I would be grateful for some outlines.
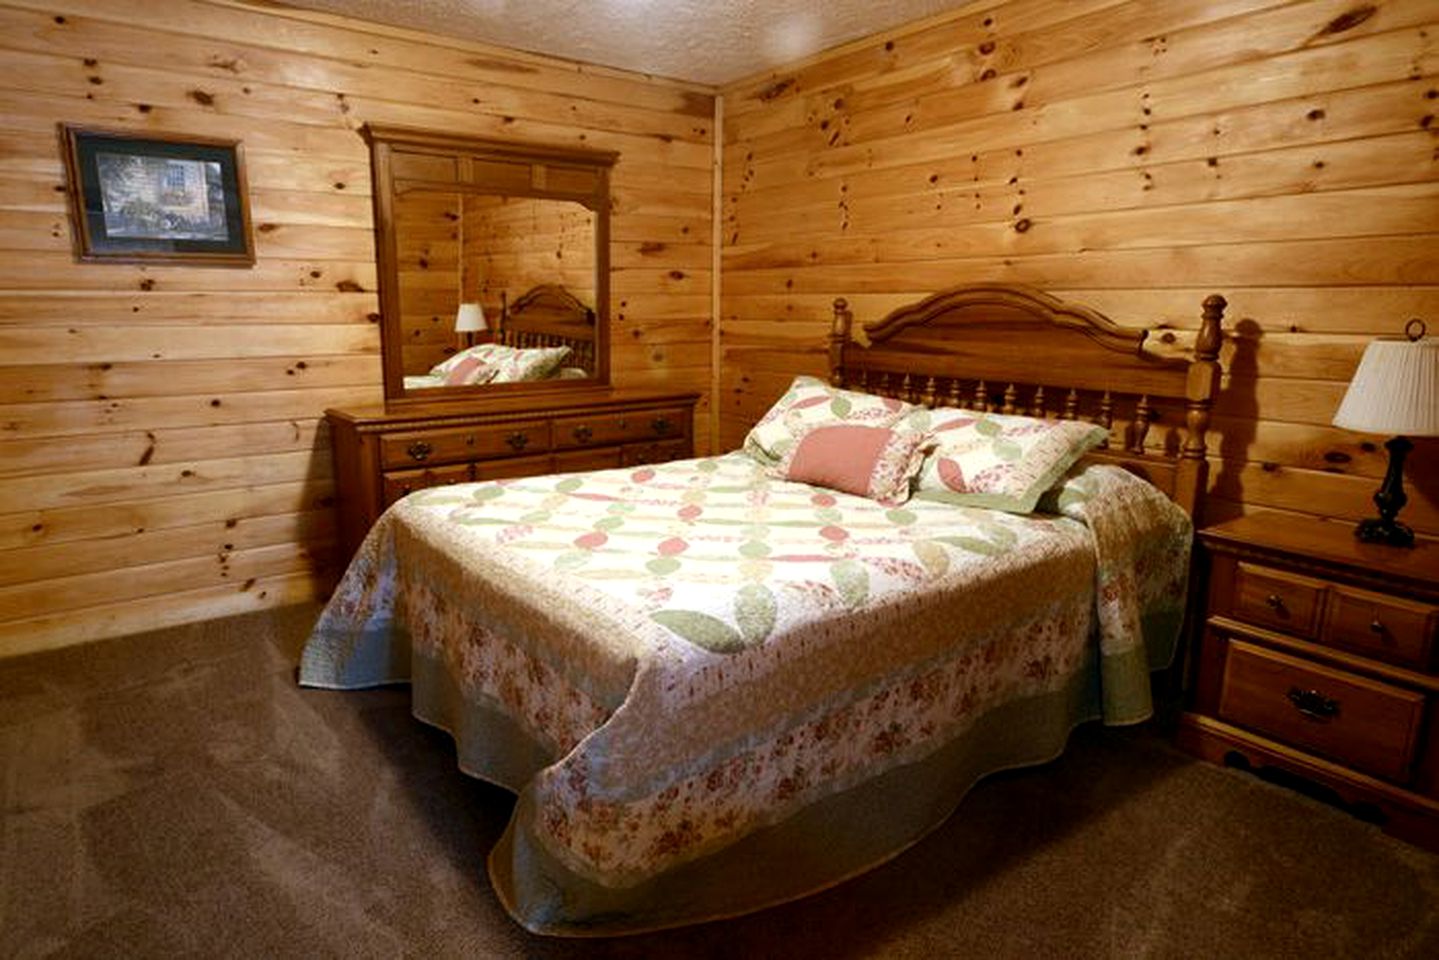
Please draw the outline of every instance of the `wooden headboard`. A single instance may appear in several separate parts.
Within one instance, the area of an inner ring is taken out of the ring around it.
[[[596,312],[559,284],[542,284],[532,288],[510,303],[502,296],[502,310],[494,334],[495,342],[520,348],[570,346],[573,352],[562,366],[583,368],[593,374],[595,370]]]
[[[1023,285],[987,284],[958,287],[926,298],[855,330],[847,301],[836,299],[829,343],[830,376],[832,384],[930,406],[954,406],[993,412],[1092,420],[1111,430],[1111,442],[1089,456],[1093,460],[1119,463],[1159,487],[1198,522],[1207,473],[1205,436],[1220,377],[1218,358],[1225,298],[1214,294],[1203,301],[1201,325],[1191,358],[1159,357],[1143,351],[1148,330],[1119,326],[1098,312]],[[1157,422],[1169,429],[1150,431]]]

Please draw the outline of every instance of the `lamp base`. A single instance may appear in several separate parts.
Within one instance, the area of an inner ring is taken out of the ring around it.
[[[1399,547],[1413,547],[1415,543],[1415,536],[1411,528],[1397,520],[1381,518],[1372,518],[1361,521],[1355,528],[1355,537],[1362,542],[1382,544]]]
[[[1412,443],[1406,437],[1398,436],[1384,443],[1389,455],[1386,473],[1380,488],[1372,498],[1381,516],[1362,521],[1356,529],[1355,536],[1363,542],[1384,544],[1399,547],[1413,547],[1415,542],[1414,532],[1408,527],[1397,521],[1396,516],[1408,501],[1403,489],[1403,467],[1406,456],[1412,450]]]

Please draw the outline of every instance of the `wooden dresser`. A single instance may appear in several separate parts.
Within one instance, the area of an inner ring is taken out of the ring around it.
[[[1211,527],[1199,533],[1208,571],[1207,606],[1198,640],[1188,712],[1181,719],[1179,742],[1188,750],[1215,763],[1240,757],[1254,767],[1275,767],[1331,788],[1346,803],[1382,822],[1387,831],[1439,850],[1439,677],[1436,673],[1436,636],[1439,632],[1439,542],[1423,541],[1413,550],[1359,543],[1350,524],[1278,515],[1256,515]]]
[[[346,566],[367,532],[386,507],[412,491],[441,484],[616,467],[692,457],[695,393],[618,393],[600,390],[470,401],[466,403],[402,408],[333,409],[326,411],[333,442],[339,512],[341,563]]]

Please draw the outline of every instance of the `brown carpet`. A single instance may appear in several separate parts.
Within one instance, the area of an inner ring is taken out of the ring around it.
[[[976,788],[946,825],[897,860],[829,892],[744,918],[643,937],[601,941],[557,941],[533,937],[508,920],[489,889],[483,859],[509,816],[510,795],[458,773],[448,737],[409,718],[405,689],[342,693],[300,690],[293,679],[296,654],[317,609],[303,606],[0,662],[0,957],[665,957],[774,958],[1439,957],[1439,858],[1386,837],[1370,825],[1256,778],[1191,761],[1148,732],[1083,728],[1055,764],[992,778]]]

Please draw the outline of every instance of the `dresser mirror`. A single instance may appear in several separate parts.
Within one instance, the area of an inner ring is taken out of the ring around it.
[[[370,125],[363,130],[371,149],[385,396],[387,403],[424,402],[473,396],[562,390],[608,384],[609,172],[618,155],[613,152],[534,145]]]

